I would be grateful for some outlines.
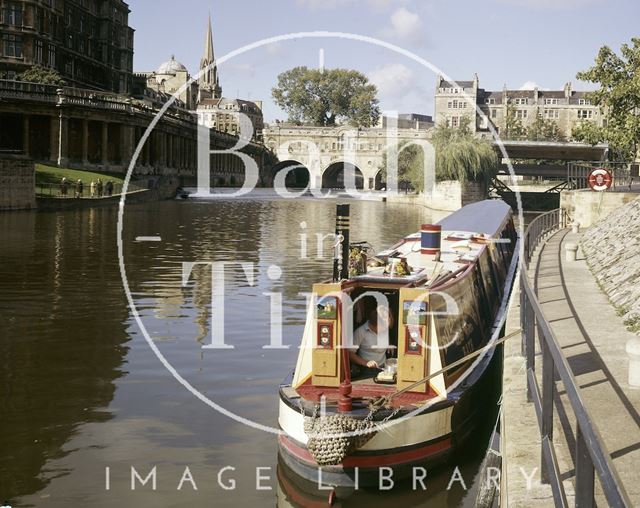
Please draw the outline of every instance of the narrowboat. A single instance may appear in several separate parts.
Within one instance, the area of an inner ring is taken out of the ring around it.
[[[379,485],[381,475],[398,480],[415,475],[452,457],[472,438],[479,423],[491,413],[485,405],[486,385],[495,355],[493,344],[504,331],[504,318],[518,260],[518,237],[509,205],[499,200],[488,200],[468,205],[435,224],[428,224],[384,251],[373,254],[366,244],[349,244],[348,205],[338,205],[333,278],[313,285],[314,301],[310,304],[295,370],[279,386],[279,458],[291,471],[311,482],[329,486],[355,488]]]

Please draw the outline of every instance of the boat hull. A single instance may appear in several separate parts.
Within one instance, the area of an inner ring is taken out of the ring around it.
[[[474,436],[480,425],[487,420],[488,412],[495,413],[495,398],[499,390],[496,373],[499,355],[493,354],[478,366],[464,388],[417,414],[402,418],[391,426],[379,432],[363,447],[346,457],[340,465],[319,467],[306,447],[307,437],[304,431],[304,417],[299,410],[281,399],[279,420],[283,433],[279,437],[279,451],[281,459],[291,471],[308,481],[317,485],[356,488],[377,487],[388,476],[396,482],[423,475],[419,467],[429,470],[454,460]]]

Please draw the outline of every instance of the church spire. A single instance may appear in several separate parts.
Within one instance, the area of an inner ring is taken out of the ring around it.
[[[211,62],[214,60],[214,56],[213,37],[212,30],[211,17],[209,13],[208,23],[208,27],[206,36],[205,41],[205,48],[204,52],[203,59]]]
[[[200,70],[204,71],[200,77],[199,82],[201,99],[208,98],[220,98],[222,91],[219,82],[217,67],[216,65],[210,66],[215,60],[211,17],[209,14],[204,53],[200,63]]]

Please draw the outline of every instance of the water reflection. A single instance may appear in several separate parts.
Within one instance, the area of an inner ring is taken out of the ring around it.
[[[149,349],[126,304],[117,262],[115,210],[99,209],[48,214],[1,214],[0,317],[2,322],[0,388],[0,498],[11,500],[14,506],[98,506],[273,505],[283,474],[277,467],[277,444],[274,436],[236,423],[205,406],[176,382]],[[277,384],[294,366],[305,317],[305,296],[314,281],[331,276],[330,240],[319,253],[316,238],[334,230],[335,202],[310,200],[281,201],[266,199],[206,202],[169,202],[126,206],[124,239],[127,274],[135,304],[152,339],[179,373],[206,396],[239,415],[265,425],[277,427]],[[432,219],[424,208],[369,202],[352,203],[352,240],[367,240],[380,249]],[[201,346],[211,342],[211,269],[196,266],[186,286],[182,284],[182,262],[239,260],[253,264],[254,285],[238,266],[230,267],[226,281],[226,342],[236,349],[204,351]],[[465,496],[464,490],[442,492],[440,475],[428,482],[429,497],[397,493],[380,497],[386,503],[399,501],[410,505],[459,506]],[[283,293],[283,340],[290,349],[268,350],[270,293]],[[131,466],[145,472],[157,465],[158,483],[156,491],[146,488],[130,489]],[[235,466],[236,490],[223,490],[216,480],[221,468]],[[256,467],[269,468],[271,490],[255,490]],[[186,466],[192,469],[199,490],[176,488]],[[371,494],[360,493],[343,502],[345,506],[375,505]],[[271,264],[282,267],[282,276],[274,280],[266,274]],[[162,242],[135,242],[137,236],[160,235]],[[108,466],[111,476],[110,490],[105,489],[105,470]],[[477,466],[477,458],[469,459],[470,477]]]

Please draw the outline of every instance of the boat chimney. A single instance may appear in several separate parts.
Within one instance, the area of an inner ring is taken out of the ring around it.
[[[338,204],[336,214],[336,227],[335,231],[336,245],[334,255],[334,260],[333,279],[335,282],[349,278],[349,270],[350,218],[350,204]]]
[[[441,225],[427,224],[423,224],[421,228],[421,254],[426,255],[436,255],[440,253],[441,247],[441,235],[442,229]]]

